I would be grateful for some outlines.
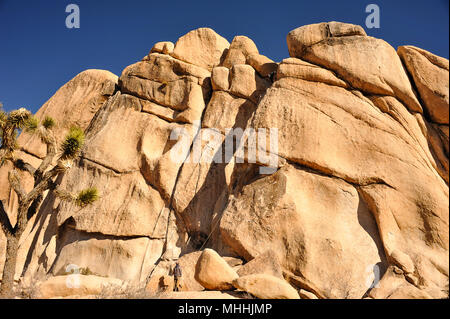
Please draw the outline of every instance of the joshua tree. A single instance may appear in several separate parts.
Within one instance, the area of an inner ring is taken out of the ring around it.
[[[84,142],[84,133],[80,128],[72,127],[58,148],[54,132],[55,120],[50,117],[45,117],[41,122],[27,110],[23,108],[7,113],[2,110],[0,105],[0,168],[8,162],[12,164],[11,169],[8,173],[8,181],[17,196],[18,203],[17,218],[16,224],[13,226],[5,210],[2,202],[0,200],[0,224],[7,238],[6,259],[3,272],[2,283],[0,287],[0,296],[8,296],[13,292],[15,270],[20,239],[31,217],[37,213],[43,200],[44,194],[47,190],[53,191],[62,200],[71,201],[80,206],[85,206],[97,200],[98,193],[96,188],[88,188],[75,195],[59,188],[55,181],[58,175],[63,173],[69,169],[73,161],[78,155]],[[16,152],[19,148],[17,137],[20,131],[24,131],[38,135],[47,148],[47,154],[37,169],[16,156]],[[32,176],[34,182],[33,189],[28,193],[24,190],[19,170]]]

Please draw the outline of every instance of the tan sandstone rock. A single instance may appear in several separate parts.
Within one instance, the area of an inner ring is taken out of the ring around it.
[[[277,71],[277,80],[286,77],[290,77],[297,78],[309,81],[325,83],[328,84],[342,87],[347,88],[348,84],[342,80],[337,77],[334,73],[328,70],[307,62],[300,59],[294,58],[289,58],[283,60],[280,64]]]
[[[227,262],[220,257],[214,250],[210,249],[205,249],[202,254],[198,260],[196,267],[195,276],[196,280],[205,288],[211,290],[229,290],[233,288],[232,281],[239,277],[236,272],[229,266]]]
[[[203,291],[204,287],[195,279],[196,266],[199,259],[202,253],[201,251],[191,252],[180,257],[177,262],[178,262],[182,270],[183,275],[182,278],[182,291]]]
[[[362,27],[338,22],[329,22],[296,28],[287,37],[290,57],[278,64],[259,54],[255,44],[247,37],[236,37],[231,44],[210,29],[197,29],[180,38],[173,49],[170,43],[157,43],[145,58],[125,68],[119,80],[109,72],[93,70],[83,72],[61,88],[39,111],[38,116],[51,115],[60,121],[68,119],[61,131],[75,123],[86,129],[86,142],[79,159],[67,173],[55,182],[74,192],[93,185],[99,189],[100,200],[81,209],[59,200],[52,191],[45,195],[39,213],[34,216],[20,242],[16,279],[25,285],[49,275],[64,274],[74,265],[92,274],[146,285],[152,296],[164,289],[171,290],[173,279],[172,269],[177,259],[183,267],[184,290],[219,289],[233,289],[232,282],[244,282],[246,291],[262,298],[425,298],[448,298],[449,258],[448,61],[419,48],[407,46],[396,51],[384,41],[367,36]],[[260,154],[251,163],[252,138],[243,136],[245,153],[224,150],[228,140],[236,136],[229,128],[245,130],[277,130],[277,145],[257,141],[258,150],[269,151],[275,162],[268,164]],[[163,298],[243,298],[246,292],[186,291],[157,295]],[[19,138],[25,147],[17,155],[37,165],[46,150],[35,138],[24,134]],[[4,182],[9,166],[0,168],[0,193],[4,206],[13,211],[16,205],[11,191]],[[95,281],[87,291],[70,291],[57,294],[82,297],[98,294],[100,284]],[[271,273],[273,277],[262,274],[239,277],[235,271]],[[0,232],[0,262],[5,241]],[[269,248],[277,257],[264,256]],[[24,186],[29,189],[31,181],[24,179]],[[261,170],[269,164],[274,170]]]
[[[243,264],[243,260],[239,258],[228,256],[224,256],[222,257],[234,270],[237,266],[239,269],[242,265]]]
[[[81,72],[58,90],[38,111],[35,115],[41,120],[48,116],[53,117],[58,125],[55,129],[55,135],[58,141],[61,141],[71,126],[76,125],[86,130],[92,118],[108,97],[114,93],[118,80],[117,76],[108,71],[91,69]],[[18,152],[18,157],[37,167],[40,163],[40,159],[46,155],[46,147],[37,136],[23,132],[18,139],[18,143],[25,152]],[[0,189],[0,198],[3,202],[6,210],[11,213],[14,223],[15,217],[13,213],[16,209],[16,201],[15,194],[7,187]],[[32,186],[32,179],[22,173],[23,183],[26,191],[30,191]],[[10,167],[2,167],[0,170],[0,181],[7,183],[7,173]]]
[[[361,27],[348,24],[335,23],[333,28],[327,28],[324,24],[304,26],[292,31],[288,36],[288,46],[290,50],[290,55],[324,67],[335,72],[354,87],[368,93],[395,96],[405,103],[412,112],[422,112],[422,108],[413,91],[412,87],[395,50],[385,41],[366,36]],[[330,31],[334,28],[340,31],[335,35]]]
[[[318,297],[312,293],[306,290],[302,289],[300,289],[299,292],[298,292],[301,299],[318,299]]]
[[[222,91],[228,91],[229,89],[229,69],[225,67],[215,67],[212,71],[211,79],[212,83],[212,86],[213,90],[217,91],[221,90]]]
[[[120,280],[112,278],[107,278],[90,275],[88,276],[77,274],[72,275],[60,276],[52,277],[45,281],[39,284],[38,290],[39,290],[38,294],[40,298],[44,298],[46,299],[56,297],[79,296],[98,295],[107,289],[119,289],[124,287],[124,283]]]
[[[445,124],[449,124],[449,82],[444,80],[449,78],[449,73],[448,60],[435,56],[433,57],[431,53],[426,53],[422,50],[413,46],[402,46],[398,48],[398,53],[412,77],[422,100],[432,120],[437,123]]]
[[[103,104],[115,91],[118,79],[117,76],[108,71],[91,69],[82,72],[76,76],[57,91],[39,110],[35,115],[41,119],[48,115],[52,116],[59,125],[55,131],[55,135],[60,137],[60,140],[64,137],[71,125],[76,125],[84,129],[88,126],[92,118],[98,110]],[[26,134],[21,134],[17,142],[28,152],[40,158],[44,157],[46,153],[46,148],[44,144],[40,142],[39,137]]]
[[[116,90],[118,78],[109,71],[92,69],[81,72],[58,90],[38,111],[35,115],[41,120],[48,116],[54,118],[57,124],[55,131],[58,141],[62,140],[71,126],[76,125],[83,129],[87,128],[91,120],[103,104]],[[22,271],[29,269],[31,273],[37,272],[40,268],[37,261],[40,257],[54,259],[55,255],[54,239],[56,234],[50,216],[51,210],[48,201],[43,202],[42,214],[35,215],[30,221],[21,241],[16,268],[16,280],[22,275]],[[46,155],[46,147],[37,136],[23,132],[18,139],[18,143],[23,150],[16,153],[18,157],[37,168],[41,162],[41,158]],[[10,218],[10,222],[15,223],[17,206],[16,194],[8,187],[7,175],[11,167],[7,165],[0,168],[0,199]],[[22,185],[26,191],[31,191],[33,179],[25,173],[20,173]],[[0,270],[3,269],[5,249],[0,249]],[[0,247],[6,247],[5,237],[0,230]]]
[[[238,64],[233,66],[231,70],[231,77],[230,92],[235,95],[244,98],[249,99],[255,103],[258,103],[260,99],[263,95],[267,88],[270,87],[270,83],[266,80],[260,77],[251,66],[244,64]]]
[[[252,66],[262,77],[266,77],[277,70],[278,66],[279,65],[267,57],[263,55],[257,53],[253,53],[248,56],[247,57],[246,63]]]
[[[215,129],[219,131],[223,134],[226,134],[226,129],[231,129],[236,127],[243,128],[247,126],[249,120],[256,109],[257,105],[250,100],[237,97],[226,92],[214,92],[206,110],[202,123],[205,128]]]
[[[366,36],[364,29],[360,26],[345,23],[335,22],[313,24],[300,27],[289,32],[287,36],[287,43],[290,55],[291,56],[300,58],[309,47],[322,41],[334,36],[336,37],[351,36],[357,35],[362,36]]]
[[[354,187],[340,180],[322,176],[290,166],[285,166],[275,174],[258,180],[245,186],[240,195],[230,201],[221,220],[221,232],[227,242],[243,256],[247,259],[257,256],[269,248],[275,252],[284,268],[303,275],[321,292],[329,298],[361,298],[368,288],[362,279],[370,275],[368,268],[376,264],[386,264],[381,242],[377,238],[377,228],[368,209],[361,201],[357,191]],[[289,242],[289,246],[283,245],[285,240]],[[351,272],[344,270],[352,268]],[[342,265],[337,269],[336,264]]]
[[[172,292],[174,289],[175,285],[174,281],[174,277],[169,275],[162,275],[160,276],[156,275],[151,277],[147,284],[145,288],[145,290],[148,294],[153,296],[162,293]],[[184,285],[184,280],[183,283]]]
[[[252,40],[247,37],[243,36],[236,36],[231,43],[224,60],[221,64],[223,66],[229,68],[236,64],[245,64],[248,56],[255,54],[259,54],[258,50],[255,44]]]
[[[250,125],[254,128],[278,128],[278,154],[284,158],[323,174],[334,176],[361,186],[360,191],[370,186],[380,191],[373,201],[380,205],[383,218],[378,220],[376,207],[372,203],[375,194],[355,200],[356,208],[361,203],[366,206],[366,217],[369,221],[371,213],[375,217],[381,235],[373,234],[374,243],[382,241],[389,260],[394,261],[390,256],[397,249],[410,257],[420,273],[419,278],[428,278],[425,290],[435,294],[437,286],[444,287],[447,276],[448,198],[448,189],[416,117],[408,112],[405,106],[392,97],[388,99],[382,98],[387,104],[374,103],[356,91],[350,91],[334,86],[288,78],[282,78],[274,83],[260,102]],[[253,240],[248,229],[238,235],[238,228],[229,229],[227,219],[233,215],[234,222],[244,228],[246,218],[242,204],[249,200],[254,203],[255,199],[238,199],[244,195],[240,193],[229,205],[221,221],[227,230],[222,235],[242,254],[257,254],[248,250],[264,245]],[[434,226],[435,234],[429,233],[428,242],[419,248],[419,242],[423,243],[423,223]],[[349,292],[348,297],[352,295],[361,297],[365,290],[365,285],[361,283],[358,289],[351,283],[353,292]],[[314,287],[324,295],[334,294],[329,286],[327,293],[312,280]],[[396,228],[395,220],[403,219],[409,226]],[[276,223],[270,222],[265,224],[268,234]],[[346,274],[331,280],[334,284],[346,278]],[[274,237],[269,236],[266,242],[275,245]],[[349,131],[352,122],[360,128]],[[361,277],[367,266],[360,265]],[[377,251],[381,253],[383,249],[377,244]],[[344,166],[356,160],[348,169]],[[305,272],[292,270],[296,275]],[[277,246],[274,250],[279,252],[282,246]],[[233,211],[239,211],[240,215],[234,215]],[[438,269],[446,269],[442,275]],[[378,133],[367,133],[373,129]],[[432,210],[435,215],[425,213]],[[266,185],[272,185],[269,178]],[[359,137],[352,138],[354,132]],[[376,135],[376,140],[368,141]],[[337,211],[335,207],[327,211]],[[311,281],[312,276],[304,276]],[[360,260],[369,260],[368,256]],[[351,152],[348,148],[356,147]],[[342,287],[335,290],[342,292]],[[244,179],[244,185],[249,183]]]
[[[87,238],[79,243],[65,240],[60,236],[58,243],[61,248],[56,266],[63,267],[68,263],[80,263],[95,269],[102,276],[113,276],[132,281],[142,281],[150,273],[156,261],[172,246],[171,242],[164,244],[165,237],[170,235],[171,241],[178,241],[176,225],[171,222],[173,214],[166,206],[165,200],[169,198],[181,163],[174,165],[170,160],[170,152],[163,153],[172,130],[171,125],[179,125],[165,121],[154,115],[139,111],[139,103],[136,97],[119,94],[108,103],[91,127],[92,131],[88,132],[86,146],[78,166],[69,172],[62,181],[63,186],[69,189],[77,190],[93,184],[99,189],[101,198],[90,207],[75,211],[71,204],[65,203],[55,207],[57,211],[57,225],[61,228],[67,225]],[[107,258],[103,257],[103,262],[99,264],[98,257],[106,254]],[[111,131],[108,127],[117,124],[116,128]],[[159,143],[155,137],[158,135],[162,138]],[[115,137],[108,135],[114,131]],[[153,137],[148,140],[150,131]],[[110,254],[117,251],[118,255]],[[128,154],[127,158],[121,155]]]
[[[233,281],[233,285],[238,289],[240,289],[250,293],[258,298],[263,299],[300,299],[297,291],[287,283],[283,280],[276,277],[265,274],[255,274],[241,277]]]
[[[179,39],[176,43],[172,56],[181,60],[201,67],[210,71],[211,71],[213,67],[219,65],[223,56],[224,52],[230,45],[228,41],[209,28],[199,28],[188,33]]]
[[[284,280],[282,269],[276,253],[268,249],[267,251],[259,255],[250,261],[245,264],[239,269],[237,273],[241,277],[248,275],[257,274],[267,274]]]
[[[156,256],[161,255],[164,243],[160,240],[154,240],[144,237],[140,237],[132,239],[122,239],[111,236],[99,235],[91,235],[79,231],[64,229],[64,237],[58,240],[62,248],[58,253],[58,257],[53,267],[53,273],[56,275],[64,274],[70,265],[75,265],[81,269],[87,269],[94,274],[105,275],[133,282],[137,282],[142,281],[150,270],[152,265],[156,262]],[[143,265],[146,256],[154,256],[152,261],[148,260]]]
[[[150,52],[151,53],[155,52],[159,53],[168,54],[172,53],[174,48],[174,44],[172,42],[168,41],[164,41],[162,42],[157,42],[153,47]]]
[[[210,77],[210,71],[206,70],[203,68],[177,59],[170,56],[157,53],[151,53],[146,61],[140,61],[125,68],[121,76],[122,78],[135,76],[139,78],[146,79],[161,83],[161,84],[175,81],[186,77],[190,78],[195,82],[203,86],[206,78]]]

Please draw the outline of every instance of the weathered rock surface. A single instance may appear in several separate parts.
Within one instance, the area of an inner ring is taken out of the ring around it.
[[[98,110],[111,95],[115,92],[118,80],[117,76],[108,71],[91,69],[81,72],[57,91],[39,110],[36,115],[39,119],[43,119],[48,115],[54,118],[59,124],[55,131],[55,135],[61,139],[64,138],[65,134],[72,125],[76,125],[83,129],[87,128],[92,118]],[[22,134],[17,141],[25,151],[40,158],[44,157],[46,153],[45,145],[41,143],[38,137],[27,134]]]
[[[219,65],[223,57],[224,51],[229,48],[230,45],[228,41],[209,28],[199,28],[188,33],[179,39],[176,43],[173,51],[172,56],[180,60],[197,65],[207,70],[211,71],[213,67]]]
[[[263,77],[267,77],[272,73],[277,71],[278,66],[279,65],[267,57],[263,55],[255,53],[254,53],[247,56],[246,63],[250,65]]]
[[[255,69],[249,65],[243,64],[235,64],[231,70],[231,74],[230,93],[237,96],[249,99],[255,103],[258,103],[264,93],[270,84],[267,80],[263,79],[256,73]]]
[[[212,249],[205,249],[202,253],[197,262],[195,270],[195,278],[201,285],[207,289],[212,290],[231,290],[233,286],[232,281],[239,277],[235,271],[231,268],[225,260]]]
[[[177,260],[181,268],[183,273],[182,279],[182,290],[187,291],[203,291],[204,287],[195,279],[195,275],[196,267],[198,260],[203,252],[197,251],[182,256]]]
[[[290,55],[307,61],[331,70],[335,72],[353,87],[370,94],[377,94],[395,96],[404,103],[413,112],[422,112],[422,108],[413,91],[407,75],[404,70],[400,59],[395,50],[389,44],[382,40],[366,36],[361,27],[342,23],[332,22],[327,25],[322,24],[305,26],[292,31],[288,34],[288,44]],[[335,28],[338,32],[332,32]]]
[[[334,22],[313,24],[300,27],[289,32],[287,36],[287,43],[290,55],[294,57],[297,56],[299,57],[303,55],[308,48],[313,45],[321,42],[331,37],[356,36],[366,36],[364,29],[360,26],[332,21]]]
[[[215,67],[212,71],[211,79],[213,91],[228,91],[229,89],[229,69],[225,67]]]
[[[306,290],[302,289],[300,289],[299,292],[298,292],[301,299],[318,299],[318,297],[312,293]]]
[[[243,36],[236,36],[231,43],[229,48],[223,61],[221,64],[223,66],[229,68],[236,64],[245,64],[249,56],[253,54],[259,54],[258,50],[255,44],[252,40],[247,37]]]
[[[86,70],[76,76],[57,91],[39,110],[35,115],[41,120],[48,116],[54,118],[58,124],[55,130],[55,135],[58,141],[62,140],[71,126],[76,125],[85,130],[93,117],[100,108],[117,89],[118,77],[110,72],[102,70]],[[20,277],[25,266],[30,268],[32,274],[38,267],[37,259],[42,258],[45,254],[43,250],[46,247],[53,251],[50,255],[54,258],[54,239],[56,235],[56,230],[53,226],[54,216],[50,216],[52,212],[52,199],[48,197],[43,203],[41,215],[32,217],[25,233],[21,239],[21,247],[19,251],[19,260],[17,264],[16,279]],[[22,149],[16,156],[36,167],[41,163],[41,159],[46,155],[46,148],[39,138],[24,132],[18,137],[18,142]],[[7,165],[0,168],[0,199],[13,225],[16,221],[17,201],[16,195],[8,185],[7,176],[11,166]],[[3,268],[6,245],[3,232],[0,231],[0,272]],[[25,173],[20,172],[22,184],[25,191],[30,191],[33,186],[33,179]],[[31,256],[34,249],[36,254],[32,260]]]
[[[203,28],[191,31],[176,42],[157,42],[142,60],[125,68],[119,79],[107,71],[91,70],[83,72],[62,87],[37,113],[40,118],[50,115],[63,124],[57,130],[61,135],[74,123],[86,131],[86,142],[80,158],[70,170],[56,182],[74,192],[95,185],[101,194],[98,201],[82,209],[60,201],[51,192],[47,194],[39,212],[31,221],[21,241],[16,277],[25,284],[54,275],[64,275],[73,264],[98,276],[114,278],[134,284],[143,283],[152,294],[173,288],[173,266],[177,260],[183,269],[182,292],[161,294],[162,298],[240,298],[239,292],[198,291],[203,289],[226,290],[238,288],[260,298],[350,298],[448,298],[449,266],[449,137],[448,60],[416,47],[402,46],[397,51],[384,41],[367,36],[362,27],[338,22],[328,22],[296,28],[287,35],[289,57],[278,63],[260,54],[252,40],[244,36],[236,36],[231,43],[210,29]],[[99,294],[99,281],[86,285],[86,291],[67,291],[61,288],[64,276],[55,276],[43,285],[47,297]],[[19,139],[23,149],[17,155],[37,166],[46,152],[38,139],[22,133]],[[15,197],[6,183],[8,165],[0,168],[0,198],[14,224]],[[277,143],[273,145],[266,139],[255,140],[250,132],[276,131]],[[3,264],[5,241],[0,232],[0,270]],[[256,146],[267,153],[251,157]],[[23,176],[24,187],[29,191],[31,183]],[[263,173],[263,166],[271,166],[275,170]],[[269,156],[276,159],[275,165],[264,160]],[[241,141],[245,152],[235,150]],[[234,138],[236,146],[227,149]],[[240,129],[241,135],[229,129]]]
[[[448,60],[439,57],[419,48],[412,46],[402,46],[398,48],[398,53],[412,77],[427,111],[433,122],[449,125],[449,82],[442,79],[449,78],[449,65]]]
[[[174,48],[174,44],[172,42],[168,41],[163,41],[155,44],[151,50],[150,53],[156,52],[157,53],[169,54],[173,52]]]
[[[300,299],[297,291],[282,279],[270,275],[264,274],[254,274],[241,277],[233,281],[233,285],[238,289],[243,290],[261,299]]]
[[[280,265],[277,254],[271,250],[267,250],[267,251],[259,255],[241,267],[237,272],[240,277],[248,275],[257,274],[266,274],[283,279],[284,279],[281,265]]]
[[[304,80],[314,82],[318,82],[341,87],[345,88],[349,87],[347,83],[340,79],[332,72],[297,58],[287,58],[282,61],[279,66],[277,70],[277,78],[278,80],[286,77],[303,79]]]
[[[269,248],[277,254],[282,266],[295,273],[300,273],[315,285],[317,289],[330,298],[361,297],[366,292],[367,288],[361,278],[367,277],[368,269],[377,264],[385,265],[385,258],[381,243],[377,238],[377,227],[366,205],[361,201],[357,190],[351,185],[339,179],[322,176],[290,166],[285,166],[272,176],[262,178],[245,186],[238,197],[231,200],[222,217],[220,226],[222,235],[231,246],[247,259],[257,256]],[[290,245],[285,245],[286,240]]]
[[[90,275],[89,276],[77,274],[78,275],[69,275],[52,277],[38,285],[38,296],[45,299],[57,297],[78,296],[98,295],[107,289],[121,289],[125,284],[120,280],[112,278],[107,278]]]
[[[167,292],[171,292],[174,291],[175,285],[174,277],[169,275],[162,275],[160,276],[155,274],[151,277],[146,286],[145,291],[149,294],[153,296],[159,293]]]

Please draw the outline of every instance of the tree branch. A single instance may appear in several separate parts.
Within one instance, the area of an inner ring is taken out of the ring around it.
[[[16,170],[14,169],[8,172],[8,180],[11,186],[15,192],[17,194],[19,203],[26,197],[26,194],[22,187],[22,186],[20,183],[20,179]]]
[[[55,190],[55,195],[61,200],[67,202],[74,202],[76,198],[76,196],[70,192],[66,190],[61,188],[62,187],[57,187]]]
[[[4,208],[3,203],[0,199],[0,223],[5,234],[9,234],[12,235],[13,233],[13,228],[11,224],[8,216]]]
[[[34,174],[35,180],[35,185],[38,184],[41,180],[45,171],[46,171],[52,162],[56,154],[57,147],[55,138],[51,135],[50,131],[48,134],[49,134],[44,140],[47,146],[47,154]]]
[[[21,159],[17,159],[13,161],[13,163],[14,167],[22,171],[26,171],[27,172],[31,175],[34,176],[36,169],[30,164],[26,162]]]
[[[30,220],[38,211],[44,199],[43,194],[38,194],[38,195],[32,202],[28,209],[27,214],[27,220]],[[56,183],[51,180],[50,179],[47,190],[57,190],[57,183]]]
[[[47,190],[56,188],[56,183],[52,179],[61,173],[66,171],[70,166],[66,166],[60,161],[58,161],[58,164],[50,170],[45,173],[44,174],[41,179],[33,189],[33,190],[29,192],[24,200],[24,204],[29,204],[33,202],[40,195]]]

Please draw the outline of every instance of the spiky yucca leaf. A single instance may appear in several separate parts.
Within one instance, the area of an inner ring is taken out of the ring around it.
[[[4,112],[0,107],[0,129],[6,124],[7,120],[8,117],[6,112]]]
[[[42,126],[44,126],[44,128],[48,129],[48,130],[53,128],[56,124],[55,120],[51,117],[50,116],[46,116],[42,122]]]
[[[8,116],[6,125],[11,127],[20,129],[24,128],[27,122],[32,115],[30,111],[29,111],[24,108],[19,108],[21,109],[15,110],[10,112]]]
[[[24,127],[27,132],[31,133],[35,132],[38,128],[39,126],[39,122],[38,118],[34,116],[30,116],[29,118],[25,120]]]
[[[83,207],[84,207],[96,201],[99,197],[97,188],[93,187],[80,191],[76,198],[75,202],[78,206]]]
[[[0,169],[3,166],[6,161],[6,157],[5,154],[6,156],[5,152],[6,153],[4,149],[0,149]]]
[[[82,129],[78,127],[72,127],[62,143],[61,148],[62,153],[61,158],[64,159],[70,159],[76,157],[81,149],[84,143],[84,133]]]
[[[76,197],[71,193],[67,191],[60,189],[56,189],[55,192],[55,194],[60,200],[68,202],[74,202],[76,199]]]
[[[52,141],[52,136],[49,130],[45,129],[45,127],[41,125],[42,126],[39,126],[35,133],[39,136],[42,142],[46,144],[53,142]]]

